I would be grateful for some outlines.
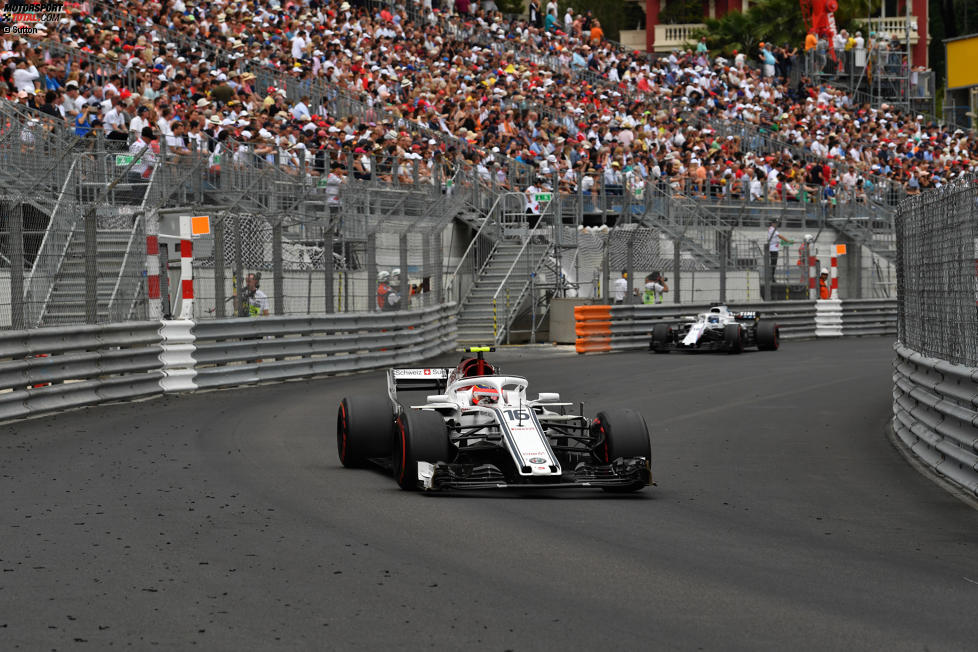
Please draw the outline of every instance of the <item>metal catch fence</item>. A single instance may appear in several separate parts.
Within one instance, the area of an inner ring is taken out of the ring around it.
[[[899,337],[904,346],[928,357],[973,367],[978,366],[978,178],[972,177],[905,201],[900,207],[896,223],[897,241],[897,284],[899,300]]]

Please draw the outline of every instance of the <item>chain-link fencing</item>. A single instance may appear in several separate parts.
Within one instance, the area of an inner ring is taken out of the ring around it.
[[[898,262],[897,270],[899,338],[903,345],[928,357],[974,367],[978,366],[978,178],[973,177],[908,200],[901,205],[897,221],[897,240]]]

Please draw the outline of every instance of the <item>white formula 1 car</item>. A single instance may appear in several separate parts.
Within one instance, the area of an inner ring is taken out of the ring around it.
[[[363,395],[343,398],[337,416],[337,445],[340,460],[345,467],[360,467],[373,463],[392,471],[399,486],[406,490],[585,487],[627,492],[635,491],[651,484],[649,431],[642,414],[628,408],[598,412],[594,419],[566,413],[557,393],[541,393],[534,399],[527,398],[527,379],[501,374],[482,356],[489,346],[467,349],[479,356],[465,358],[454,368],[389,369],[387,395]],[[397,395],[407,390],[437,391],[419,405],[402,406]]]
[[[779,346],[779,326],[773,322],[761,320],[758,312],[731,312],[726,305],[713,304],[708,312],[686,317],[679,324],[657,323],[652,330],[649,349],[656,353],[667,353],[672,350],[720,350],[732,353],[741,353],[745,348],[756,347],[760,350],[777,350]]]

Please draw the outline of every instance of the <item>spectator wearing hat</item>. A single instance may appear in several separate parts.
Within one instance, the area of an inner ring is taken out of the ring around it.
[[[621,164],[616,160],[605,165],[603,173],[603,177],[605,194],[611,197],[620,197],[623,192],[623,177],[621,171]]]

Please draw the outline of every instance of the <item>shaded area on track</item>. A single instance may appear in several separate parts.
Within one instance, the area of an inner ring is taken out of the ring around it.
[[[641,352],[583,358],[530,348],[497,353],[503,371],[528,376],[531,391],[559,391],[565,400],[585,400],[588,415],[607,407],[639,407],[653,430],[653,474],[659,486],[627,498],[589,491],[458,494],[438,497],[407,494],[380,472],[343,470],[336,459],[334,425],[336,405],[344,394],[385,391],[382,374],[303,381],[97,408],[2,427],[0,431],[0,631],[7,649],[63,648],[74,645],[225,649],[374,649],[395,643],[404,648],[536,649],[637,646],[676,649],[968,649],[978,633],[973,607],[978,601],[978,514],[914,471],[884,437],[890,410],[892,346],[883,338],[789,343],[776,353],[652,356]]]

